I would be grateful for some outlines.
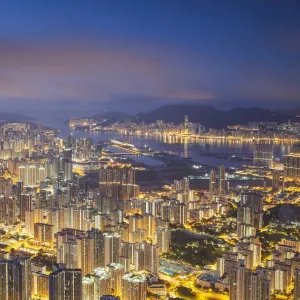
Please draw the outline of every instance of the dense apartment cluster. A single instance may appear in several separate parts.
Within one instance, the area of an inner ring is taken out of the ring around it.
[[[268,300],[276,292],[288,294],[293,287],[294,299],[300,299],[300,241],[284,238],[274,246],[267,259],[263,255],[266,245],[259,237],[264,230],[264,207],[268,194],[265,190],[238,189],[229,185],[228,174],[223,165],[210,171],[208,190],[195,191],[191,187],[190,179],[186,177],[175,182],[162,191],[141,193],[140,188],[136,181],[136,170],[132,165],[113,158],[103,157],[101,144],[95,144],[90,138],[59,138],[54,130],[18,123],[1,126],[0,199],[1,244],[0,259],[0,298],[8,300],[50,299],[97,300],[101,299],[146,300],[149,295],[156,295],[166,299],[169,295],[169,288],[161,278],[163,274],[168,277],[171,263],[164,255],[172,251],[171,242],[173,228],[181,228],[187,231],[192,230],[194,224],[208,224],[213,220],[213,228],[221,228],[226,222],[236,224],[233,234],[218,234],[217,243],[222,251],[216,262],[215,270],[203,270],[195,282],[201,287],[214,289],[220,293],[228,291],[230,299],[254,300]],[[279,194],[285,190],[285,179],[294,180],[298,177],[297,168],[299,155],[296,148],[286,157],[283,165],[279,167],[274,158],[272,142],[260,141],[254,145],[254,169],[271,175],[272,188],[270,193]],[[172,267],[177,270],[184,269],[181,262]],[[187,118],[184,126],[190,127]]]
[[[262,266],[261,254],[262,248],[260,243],[256,238],[252,237],[251,238],[243,239],[229,252],[224,253],[222,257],[218,259],[218,265],[219,279],[215,285],[219,290],[229,289],[230,293],[230,299],[271,299],[271,294],[278,292],[287,293],[291,286],[294,286],[294,299],[299,299],[299,281],[300,263],[299,250],[300,242],[287,239],[282,239],[280,243],[276,245],[276,248],[269,259]]]
[[[294,288],[293,299],[300,299],[299,288],[300,256],[300,241],[287,238],[282,238],[280,242],[276,243],[275,247],[270,256],[266,259],[262,260],[262,253],[264,249],[257,234],[264,228],[263,213],[264,198],[262,192],[250,191],[246,191],[241,194],[237,207],[237,211],[236,222],[237,220],[236,235],[237,239],[233,246],[231,245],[229,251],[225,251],[220,258],[217,259],[217,273],[199,275],[197,282],[202,287],[211,287],[223,292],[227,290],[231,300],[238,299],[250,300],[257,299],[261,300],[270,299],[274,293],[278,293],[288,294],[292,287]],[[216,176],[213,170],[210,177],[210,187],[215,190],[216,180]]]
[[[2,246],[0,265],[0,299],[79,299],[146,299],[148,285],[158,283],[159,255],[169,249],[170,233],[168,219],[170,214],[161,215],[162,208],[149,201],[138,199],[139,186],[135,184],[135,171],[130,165],[112,164],[106,160],[101,160],[101,146],[86,138],[58,138],[55,131],[20,123],[3,125],[1,133],[1,172],[0,220],[3,232],[1,238]],[[85,176],[77,174],[75,168],[90,169],[96,179],[91,183]],[[164,285],[161,292],[165,293]]]

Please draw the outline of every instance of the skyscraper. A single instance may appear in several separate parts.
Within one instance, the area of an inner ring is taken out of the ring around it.
[[[27,186],[27,170],[25,166],[23,165],[21,166],[19,166],[18,170],[18,174],[19,180],[23,182],[25,186],[26,184]]]
[[[273,170],[272,173],[272,190],[274,191],[278,191],[280,187],[280,175],[278,170]]]
[[[0,299],[7,300],[31,300],[31,263],[30,258],[24,257],[13,257],[10,259],[0,259]]]
[[[123,276],[123,292],[122,294],[124,299],[129,300],[146,300],[147,298],[147,280],[144,274],[138,274],[128,273]]]
[[[63,162],[64,179],[64,181],[72,181],[73,177],[73,165],[71,160],[69,160],[65,159]]]
[[[20,217],[21,221],[24,221],[25,219],[25,211],[33,210],[33,206],[32,195],[28,194],[20,194]]]
[[[17,206],[16,205],[16,199],[12,196],[10,196],[6,198],[6,223],[9,225],[13,225],[15,224],[17,220],[16,211]]]
[[[95,267],[95,241],[93,232],[89,231],[87,232],[79,230],[71,229],[64,229],[56,234],[57,256],[57,263],[61,263],[65,264],[67,268],[74,269],[81,269],[84,275],[91,273]]]
[[[263,142],[259,142],[254,145],[254,165],[259,166],[271,167],[273,162],[273,144],[271,143]]]
[[[169,250],[171,238],[171,232],[169,228],[165,227],[158,227],[155,232],[155,237],[154,241],[159,247],[159,254],[161,254]]]
[[[172,204],[171,213],[172,211],[174,212],[174,216],[173,223],[178,224],[180,224],[185,225],[187,222],[187,205],[183,203],[178,203],[178,202],[173,206]]]
[[[49,300],[64,300],[68,299],[73,300],[82,300],[82,273],[80,269],[57,269],[49,275]]]
[[[37,178],[37,182],[40,183],[45,181],[46,177],[46,171],[44,167],[39,167],[38,169]]]
[[[34,295],[36,297],[40,297],[47,300],[49,299],[49,276],[40,271],[39,272],[35,271],[32,271],[31,273],[32,291],[32,295]]]
[[[36,240],[42,243],[46,243],[44,242],[51,244],[53,243],[54,234],[53,229],[53,225],[42,223],[34,223],[34,236]]]
[[[23,181],[18,181],[17,186],[17,199],[16,199],[18,204],[20,205],[20,201],[21,195],[23,192]]]
[[[300,153],[291,153],[287,155],[285,155],[284,160],[284,167],[285,177],[290,178],[299,178],[300,176]]]
[[[240,204],[238,208],[238,212],[237,219],[238,222],[237,227],[238,238],[242,238],[251,236],[255,236],[256,229],[261,229],[263,225],[263,196],[259,192],[252,191],[242,193],[241,198]]]
[[[219,193],[224,193],[226,190],[226,185],[225,172],[225,168],[222,164],[219,168]]]
[[[252,208],[256,211],[254,212],[259,212],[263,211],[263,196],[261,193],[254,191],[250,191],[242,193],[240,202],[241,206],[247,206]]]
[[[253,273],[251,269],[246,268],[245,264],[244,264],[243,260],[239,260],[238,265],[235,267],[231,268],[230,275],[230,300],[269,300],[271,296],[270,281],[265,278],[264,274],[262,274],[257,272]]]
[[[37,184],[37,170],[35,165],[30,165],[28,168],[28,180],[27,185],[30,186],[36,186]]]
[[[214,169],[213,168],[210,172],[209,188],[209,192],[211,193],[215,193],[217,188],[216,175],[216,173]]]
[[[111,289],[111,285],[110,284],[111,280],[111,276],[109,272],[104,268],[96,268],[91,276],[93,280],[94,284],[94,299],[99,299],[100,297],[109,293]]]
[[[158,274],[159,260],[159,246],[154,244],[149,244],[144,241],[143,243],[144,259],[145,261],[144,266],[145,270],[146,270],[154,274]]]
[[[132,167],[128,167],[124,166],[125,167],[111,167],[101,168],[99,172],[99,175],[100,183],[107,184],[115,183],[124,184],[135,184],[135,171]]]
[[[104,266],[108,265],[112,263],[118,263],[119,261],[121,246],[121,241],[120,236],[114,233],[104,233]]]
[[[112,294],[117,295],[122,295],[122,279],[125,273],[125,270],[123,265],[121,264],[111,263],[113,264],[109,264],[106,268],[109,272],[111,275],[111,282],[110,280],[111,290]]]

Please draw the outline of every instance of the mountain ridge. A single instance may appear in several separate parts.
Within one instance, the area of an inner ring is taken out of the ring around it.
[[[10,113],[0,112],[0,118],[2,125],[3,123],[14,122],[27,122],[36,120],[35,118],[31,117],[16,113]]]
[[[212,106],[187,104],[176,104],[172,105],[166,105],[158,108],[148,113],[139,113],[136,118],[141,122],[149,123],[154,122],[157,120],[163,120],[166,122],[174,122],[175,124],[182,123],[186,114],[189,118],[189,121],[194,122],[198,122],[209,128],[224,128],[230,125],[234,125],[239,124],[244,125],[250,122],[276,122],[281,123],[286,122],[291,119],[292,121],[296,121],[296,112],[300,110],[289,111],[289,110],[284,111],[280,110],[273,110],[257,107],[245,108],[237,107],[227,110],[222,110]]]
[[[94,114],[93,117],[97,120],[106,119],[106,123],[109,124],[117,121],[120,122],[131,119],[133,122],[140,123],[152,123],[158,120],[162,120],[166,122],[172,122],[176,124],[182,123],[184,120],[184,116],[187,115],[190,122],[200,123],[207,128],[211,128],[220,129],[225,128],[230,125],[245,125],[251,122],[273,122],[282,123],[290,121],[299,121],[299,118],[295,117],[300,114],[300,108],[292,110],[284,109],[278,109],[274,110],[258,107],[257,106],[248,108],[236,107],[227,110],[223,109],[220,109],[210,105],[194,104],[169,104],[157,108],[149,112],[141,112],[134,116],[131,116],[126,113],[113,111],[109,112]]]

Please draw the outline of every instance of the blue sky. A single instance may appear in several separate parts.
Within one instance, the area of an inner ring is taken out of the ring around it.
[[[33,115],[47,112],[73,115],[108,110],[121,110],[134,113],[138,111],[151,109],[164,104],[181,102],[192,103],[201,103],[227,108],[234,106],[294,107],[300,105],[300,1],[182,1],[149,1],[65,1],[56,1],[1,1],[0,8],[0,101],[3,111],[17,111]]]

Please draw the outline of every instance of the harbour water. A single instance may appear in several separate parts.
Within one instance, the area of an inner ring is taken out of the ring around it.
[[[72,134],[76,137],[87,137],[92,138],[95,142],[102,141],[109,141],[110,139],[114,139],[132,144],[138,147],[149,147],[153,150],[160,152],[163,152],[183,157],[189,157],[193,161],[199,164],[207,165],[215,167],[223,164],[226,167],[240,167],[241,165],[250,164],[254,153],[254,143],[221,140],[193,139],[163,135],[149,136],[124,135],[114,132],[101,132],[79,131]],[[278,144],[274,144],[274,159],[283,160],[285,154],[288,154],[291,150],[291,144],[286,144],[280,143]],[[131,158],[139,162],[154,166],[158,166],[162,163],[152,157],[142,156],[132,156]],[[243,160],[242,158],[246,158],[248,160]],[[238,157],[239,159],[233,158]]]

